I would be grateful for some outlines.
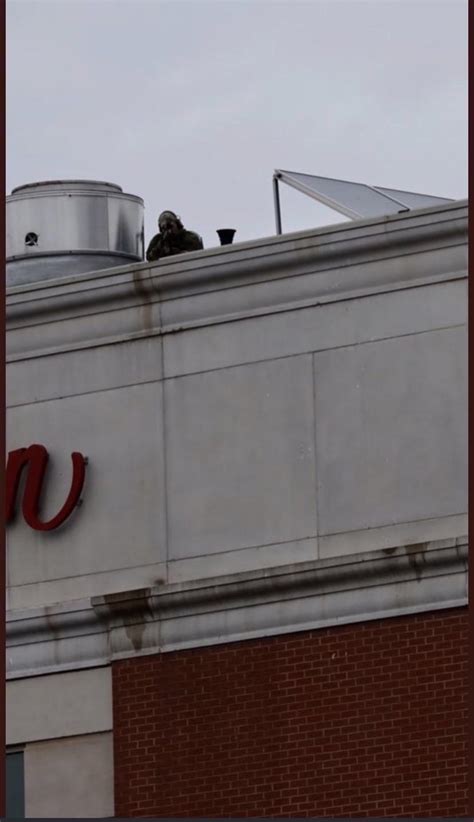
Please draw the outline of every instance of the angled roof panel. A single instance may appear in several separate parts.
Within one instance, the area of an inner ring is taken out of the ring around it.
[[[284,170],[276,170],[275,174],[277,178],[296,189],[329,207],[353,219],[367,218],[398,213],[413,208],[424,208],[453,201],[447,198],[443,198],[386,188],[371,186],[361,183],[357,183]]]
[[[380,186],[374,186],[375,189],[380,192],[396,198],[405,203],[408,208],[425,208],[446,203],[453,202],[453,200],[449,198],[440,197],[412,192],[379,187]]]

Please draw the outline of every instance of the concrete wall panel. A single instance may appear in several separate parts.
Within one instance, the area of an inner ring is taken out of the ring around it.
[[[25,359],[7,364],[7,405],[13,406],[114,388],[158,380],[161,376],[161,337],[151,337],[128,342],[75,350],[65,353],[50,356]]]
[[[98,668],[8,681],[6,685],[6,741],[8,745],[13,745],[111,730],[113,726],[112,711],[111,667]]]
[[[314,536],[316,532],[315,475],[313,440],[313,387],[310,356],[303,356],[166,381],[165,385],[170,559],[214,553],[252,546],[267,545]]]
[[[410,288],[343,301],[273,313],[262,316],[186,330],[164,337],[164,376],[175,376],[256,361],[326,349],[411,333],[415,333],[465,323],[467,313],[466,280],[454,280],[448,282],[436,283],[419,288]]]
[[[318,474],[318,505],[320,534],[329,534],[466,513],[467,465],[466,438],[467,416],[466,375],[467,343],[465,329],[454,328],[315,354],[316,406],[316,439]]]
[[[20,513],[8,529],[8,573],[10,585],[65,578],[158,562],[165,559],[165,546],[161,417],[161,385],[154,383],[17,407],[8,411],[8,446],[10,450],[37,442],[45,446],[50,454],[42,515],[45,519],[54,515],[64,503],[71,481],[71,452],[77,450],[89,457],[83,494],[83,503],[57,531],[40,532],[32,530],[24,521]],[[88,594],[86,582],[84,588],[77,591],[77,598]],[[61,601],[60,589],[53,601]]]
[[[25,752],[25,813],[27,818],[97,818],[112,817],[114,812],[113,769],[113,740],[112,733],[102,733],[35,743],[27,746]]]

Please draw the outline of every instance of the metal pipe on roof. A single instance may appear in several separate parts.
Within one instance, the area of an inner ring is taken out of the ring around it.
[[[274,204],[275,212],[276,232],[277,236],[282,234],[281,210],[278,181],[280,176],[276,171],[273,176],[273,184]]]

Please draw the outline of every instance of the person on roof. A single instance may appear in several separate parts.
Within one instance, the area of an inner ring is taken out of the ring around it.
[[[150,242],[146,252],[146,261],[154,261],[161,258],[196,250],[203,249],[203,243],[201,237],[196,233],[185,229],[179,217],[173,211],[163,211],[159,216],[158,221],[159,233],[154,236]]]

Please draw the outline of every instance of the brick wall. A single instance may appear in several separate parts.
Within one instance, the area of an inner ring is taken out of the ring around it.
[[[390,816],[442,816],[467,814],[467,609],[451,610],[125,660],[113,664],[116,816]]]

